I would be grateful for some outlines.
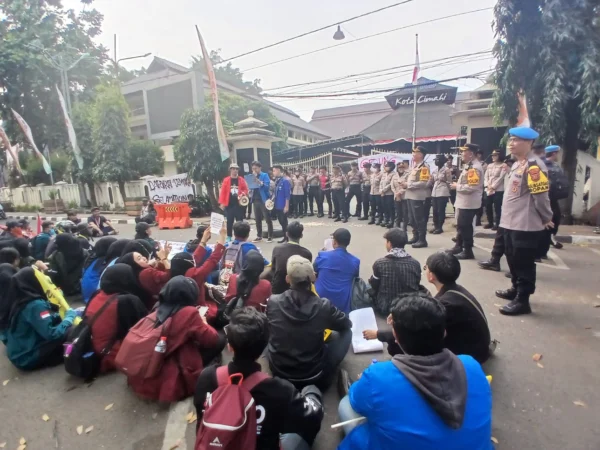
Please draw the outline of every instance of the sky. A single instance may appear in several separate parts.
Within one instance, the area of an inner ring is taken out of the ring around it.
[[[439,80],[473,74],[493,68],[495,63],[490,54],[479,56],[479,60],[455,65],[426,64],[427,61],[491,49],[495,40],[492,28],[493,12],[489,10],[410,27],[353,43],[346,43],[373,34],[446,16],[494,6],[494,0],[410,0],[405,4],[342,24],[346,38],[342,41],[333,41],[334,27],[246,56],[235,59],[231,63],[243,71],[247,80],[260,79],[262,88],[268,93],[289,92],[312,94],[344,90],[348,92],[400,87],[411,81],[411,67],[401,73],[391,72],[385,76],[364,78],[350,82],[346,80],[294,88],[273,90],[287,85],[343,77],[348,75],[413,64],[415,60],[415,33],[419,33],[419,49],[422,68],[421,76]],[[223,0],[215,1],[181,0],[95,0],[92,5],[104,15],[103,33],[97,40],[113,52],[113,35],[117,34],[117,59],[149,53],[190,67],[191,56],[201,53],[193,25],[198,25],[209,50],[221,48],[221,56],[226,59],[290,37],[398,2],[397,0],[305,0],[296,2],[276,0]],[[355,95],[333,99],[269,99],[293,110],[306,120],[310,120],[314,110],[384,100],[385,92],[360,96]],[[260,68],[255,67],[285,58],[340,43],[346,44],[339,47]],[[483,83],[479,79],[461,79],[448,83],[462,90],[474,89]],[[151,57],[122,62],[129,69],[148,67]],[[79,0],[62,0],[65,7],[79,10],[83,7]]]

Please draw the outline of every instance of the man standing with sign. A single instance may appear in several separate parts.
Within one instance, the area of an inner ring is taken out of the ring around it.
[[[458,215],[456,221],[456,244],[450,252],[454,254],[459,259],[475,259],[473,252],[473,219],[481,206],[481,202],[483,194],[483,168],[480,162],[475,158],[475,154],[480,147],[476,144],[466,144],[458,149],[462,152],[461,158],[463,163],[463,168],[457,181],[451,185],[452,189],[456,190],[456,201],[454,204]]]
[[[550,205],[547,169],[543,161],[533,153],[532,148],[534,141],[539,135],[536,131],[528,127],[517,127],[509,130],[508,149],[516,161],[510,170],[503,200],[500,228],[504,230],[505,255],[510,270],[512,285],[509,289],[496,291],[496,296],[512,302],[499,309],[502,315],[518,315],[532,313],[528,298],[535,292],[536,274],[535,260],[538,250],[539,240],[543,238],[544,230],[554,228],[553,215]]]
[[[401,184],[406,189],[405,194],[405,198],[408,202],[409,222],[413,230],[413,238],[407,242],[414,248],[424,248],[428,246],[426,239],[426,228],[427,224],[424,211],[425,207],[424,205],[429,191],[427,186],[431,175],[429,167],[424,161],[426,151],[424,147],[418,146],[412,151],[414,165],[407,178],[407,181]]]
[[[244,217],[244,209],[248,202],[248,186],[244,178],[239,177],[239,167],[236,163],[232,163],[229,168],[230,176],[224,178],[221,188],[219,199],[219,203],[224,212],[227,224],[227,242],[231,241],[234,221],[237,222],[242,221]]]

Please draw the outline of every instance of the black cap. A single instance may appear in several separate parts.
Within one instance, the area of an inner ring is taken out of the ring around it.
[[[391,168],[391,169],[395,168],[395,163],[392,161],[388,161],[387,163],[386,161],[385,167]]]

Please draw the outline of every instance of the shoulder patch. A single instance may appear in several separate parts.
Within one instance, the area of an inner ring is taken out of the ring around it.
[[[528,168],[527,175],[527,184],[529,189],[532,194],[537,194],[547,192],[549,191],[549,183],[548,179],[546,175],[540,168],[537,164],[533,164]]]
[[[430,177],[430,172],[428,167],[424,165],[420,170],[419,173],[419,181],[429,181]]]

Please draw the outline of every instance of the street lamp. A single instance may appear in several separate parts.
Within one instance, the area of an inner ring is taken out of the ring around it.
[[[345,39],[345,36],[342,30],[340,25],[338,25],[337,31],[334,33],[333,38],[335,40],[341,40]]]
[[[130,60],[139,58],[143,58],[147,57],[151,55],[151,53],[145,53],[147,54],[133,56],[117,59],[117,36],[118,35],[114,34],[114,56],[112,61],[115,67],[115,73],[117,81],[118,83],[119,71],[119,62],[127,60]]]

